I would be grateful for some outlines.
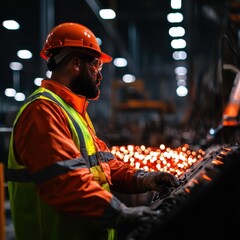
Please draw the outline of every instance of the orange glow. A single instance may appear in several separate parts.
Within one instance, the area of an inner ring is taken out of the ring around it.
[[[193,179],[193,181],[195,184],[199,184],[199,182],[195,179]]]
[[[133,166],[138,169],[142,169],[149,172],[154,171],[163,171],[171,173],[178,177],[185,173],[188,168],[197,162],[201,161],[205,153],[205,152],[200,149],[197,151],[192,151],[187,143],[182,146],[176,149],[172,149],[162,144],[158,147],[147,147],[143,145],[139,146],[132,145],[122,146],[114,146],[110,149],[112,153],[117,159],[122,161]]]
[[[223,149],[229,152],[233,149],[229,148],[223,147]]]
[[[165,145],[163,144],[161,144],[160,147],[161,150],[164,150],[165,149]]]
[[[219,155],[215,158],[218,159],[222,159],[223,157]]]
[[[210,181],[212,181],[212,179],[205,174],[202,176],[202,177],[207,180]]]
[[[227,155],[229,153],[222,151],[221,150],[220,154],[225,155]]]
[[[220,165],[225,164],[223,162],[216,159],[215,158],[212,162],[213,164]]]

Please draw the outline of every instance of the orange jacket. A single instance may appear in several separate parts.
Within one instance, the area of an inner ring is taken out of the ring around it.
[[[44,100],[36,100],[27,107],[22,114],[15,127],[14,144],[15,155],[18,162],[27,167],[30,173],[35,173],[59,161],[81,157],[81,154],[73,141],[68,120],[60,107],[50,101]],[[44,183],[37,185],[38,190],[41,197],[44,201],[58,210],[69,214],[73,216],[85,216],[98,217],[102,215],[114,197],[111,193],[103,189],[97,182],[93,180],[93,175],[90,173],[88,168],[80,168],[80,169],[58,176]],[[90,120],[86,118],[86,111],[88,103],[86,98],[75,94],[65,87],[52,80],[43,80],[42,87],[50,90],[62,98],[79,113],[84,117],[87,123],[98,150],[109,151],[105,143],[96,136]],[[114,191],[129,193],[138,193],[136,181],[138,171],[118,160],[113,159],[108,162],[110,169],[109,183]]]

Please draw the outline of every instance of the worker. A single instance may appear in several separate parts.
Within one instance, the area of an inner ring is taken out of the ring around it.
[[[12,218],[17,240],[83,240],[87,239],[102,240],[117,239],[119,224],[128,221],[135,221],[147,214],[154,214],[149,206],[137,206],[129,207],[117,198],[113,192],[135,194],[150,191],[158,191],[164,193],[166,189],[178,187],[179,181],[175,176],[166,172],[148,172],[134,168],[116,159],[105,142],[98,138],[87,111],[89,100],[98,100],[100,93],[99,87],[102,80],[101,70],[104,64],[111,62],[112,57],[102,51],[93,32],[85,26],[75,22],[66,22],[55,26],[48,35],[39,56],[46,60],[47,67],[52,73],[50,79],[44,79],[39,87],[28,97],[18,113],[14,122],[10,142],[8,162],[8,187]]]

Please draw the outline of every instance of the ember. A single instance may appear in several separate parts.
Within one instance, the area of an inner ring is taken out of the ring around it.
[[[135,167],[135,168],[142,169],[146,171],[163,171],[171,173],[178,177],[185,173],[188,168],[194,164],[202,159],[205,153],[202,149],[196,150],[198,151],[191,150],[188,144],[184,144],[184,145],[175,149],[168,147],[162,144],[158,147],[147,147],[143,145],[139,146],[134,145],[120,146],[113,146],[111,149],[112,154],[114,154],[117,159],[123,161],[128,164]]]

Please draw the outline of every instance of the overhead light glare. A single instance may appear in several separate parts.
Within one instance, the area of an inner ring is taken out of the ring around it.
[[[4,94],[8,97],[14,97],[16,93],[16,90],[13,88],[6,88],[4,92]]]
[[[188,89],[184,86],[178,86],[176,90],[176,94],[180,97],[185,97],[188,93]]]
[[[10,69],[14,71],[18,71],[22,70],[23,66],[20,62],[11,62],[9,65]]]
[[[174,51],[172,57],[173,55],[173,59],[176,60],[185,60],[187,57],[187,53],[184,51]]]
[[[3,27],[4,27],[9,30],[18,30],[20,27],[19,23],[14,20],[6,20],[2,22]]]
[[[47,70],[46,75],[46,77],[50,79],[52,74],[52,71]]]
[[[17,56],[22,59],[28,59],[32,58],[32,53],[28,50],[20,50],[17,52]]]
[[[97,37],[98,38],[96,38],[99,46],[103,45],[102,44],[102,40],[101,39]]]
[[[183,74],[177,75],[176,76],[176,80],[179,81],[183,80],[186,81],[187,80],[187,76],[186,73],[188,72],[184,71]],[[175,70],[175,72],[176,72],[176,71]],[[184,72],[185,72],[185,73],[184,74]]]
[[[21,92],[17,92],[14,97],[16,101],[24,101],[25,99],[25,94]]]
[[[185,35],[185,29],[182,27],[171,27],[169,30],[169,35],[172,37],[181,37]]]
[[[126,67],[127,65],[127,60],[124,58],[115,58],[113,62],[113,64],[117,67]]]
[[[176,67],[175,70],[175,74],[178,75],[186,75],[187,73],[187,68],[183,66],[178,66],[180,67]]]
[[[180,0],[171,0],[171,8],[174,9],[181,9],[182,3],[182,1]]]
[[[184,80],[179,80],[178,82],[177,80],[177,85],[180,86],[186,86],[186,81]]]
[[[34,83],[36,86],[40,86],[43,79],[43,78],[38,77],[34,79]]]
[[[130,83],[135,82],[136,78],[134,75],[130,74],[125,74],[122,79],[125,83]]]
[[[99,11],[99,15],[100,15],[102,19],[114,19],[116,16],[116,12],[115,14],[114,10],[110,9],[102,9]]]
[[[175,39],[171,41],[171,44],[172,48],[176,49],[185,48],[186,46],[186,41],[183,39]]]
[[[181,13],[177,12],[175,13],[169,13],[167,16],[167,18],[168,22],[173,23],[178,23],[183,21],[183,15]]]

